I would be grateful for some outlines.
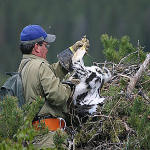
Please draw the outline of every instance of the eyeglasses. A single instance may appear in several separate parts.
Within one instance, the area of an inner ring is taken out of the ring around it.
[[[43,45],[47,48],[51,47],[50,46],[49,44],[45,43],[36,43],[41,46]]]

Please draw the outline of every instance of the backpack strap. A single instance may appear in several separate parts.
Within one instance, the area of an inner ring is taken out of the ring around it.
[[[31,62],[31,59],[26,59],[24,62],[23,66],[22,66],[18,72],[21,73],[23,69],[30,60]]]

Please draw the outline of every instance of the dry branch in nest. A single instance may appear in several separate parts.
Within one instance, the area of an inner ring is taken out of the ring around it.
[[[150,53],[149,53],[146,58],[142,65],[140,67],[136,74],[132,77],[130,79],[129,85],[128,85],[127,90],[127,94],[130,98],[130,96],[137,82],[140,78],[143,72],[145,71],[149,64],[150,60]]]

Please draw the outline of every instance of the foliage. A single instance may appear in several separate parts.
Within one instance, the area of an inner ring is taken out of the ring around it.
[[[44,101],[39,97],[39,98],[30,105],[24,105],[22,110],[18,106],[18,102],[17,98],[13,97],[7,97],[2,101],[0,103],[0,128],[0,149],[3,150],[13,150],[20,150],[33,149],[31,150],[38,149],[33,146],[32,142],[33,142],[35,136],[47,134],[48,130],[45,128],[44,124],[40,124],[40,126],[44,126],[39,130],[35,130],[35,129],[32,125],[32,121],[35,115],[39,110],[43,104]],[[54,138],[54,142],[55,146],[54,148],[48,148],[46,149],[53,150],[63,150],[63,144],[66,141],[67,137],[66,133],[61,131],[62,130],[58,130],[55,134],[53,138]]]
[[[0,115],[0,142],[5,139],[8,138],[12,139],[14,134],[16,134],[19,127],[23,125],[23,111],[20,109],[19,108],[17,104],[17,99],[14,97],[7,97],[7,98],[0,102],[0,106],[1,110]]]
[[[129,56],[131,57],[127,57],[126,62],[131,62],[131,59],[134,63],[136,62],[138,57],[140,57],[140,62],[141,62],[145,59],[145,55],[142,48],[140,46],[139,52],[137,51],[136,53],[136,49],[130,42],[130,40],[128,36],[123,36],[120,40],[112,37],[111,35],[110,38],[107,34],[104,34],[101,36],[101,40],[104,47],[104,51],[103,49],[104,54],[106,57],[106,59],[115,63],[119,63],[121,59],[128,55],[129,54],[133,53],[134,55]]]
[[[18,100],[14,97],[6,97],[2,102],[1,100],[0,106],[1,110],[0,115],[0,124],[1,128],[0,129],[0,139],[1,143],[0,145],[0,149],[20,149],[18,150],[25,149],[34,149],[32,142],[35,136],[39,134],[43,134],[47,132],[48,131],[43,130],[39,131],[35,130],[32,125],[32,121],[35,115],[39,110],[39,109],[43,104],[43,100],[40,98],[39,98],[29,106],[30,105],[25,105],[23,109],[20,109],[18,106]]]
[[[60,131],[62,130],[57,130],[53,137],[53,141],[55,145],[56,149],[60,150],[64,150],[64,143],[66,143],[66,140],[68,136],[67,136],[66,132]]]
[[[144,73],[141,79],[141,84],[143,87],[145,91],[150,91],[150,85],[149,87],[150,83],[150,76],[149,76],[145,73]]]
[[[136,129],[136,139],[131,139],[129,142],[128,148],[130,149],[134,148],[135,149],[150,149],[150,143],[149,145],[150,135],[150,122],[149,118],[150,110],[150,106],[145,104],[141,98],[140,97],[136,99],[135,100],[131,108],[130,109],[130,118],[129,116],[128,121],[132,128],[134,128],[135,131]],[[138,144],[137,142],[138,140]]]

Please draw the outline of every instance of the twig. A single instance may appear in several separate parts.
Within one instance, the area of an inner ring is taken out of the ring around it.
[[[140,44],[138,39],[137,52],[138,50],[138,62],[140,62]]]
[[[146,83],[150,82],[150,80],[148,80],[142,83],[140,84],[142,85]]]
[[[122,147],[124,143],[99,143],[101,144],[94,149],[98,150],[102,149],[105,148],[103,149],[108,149],[108,145],[110,148],[111,145],[116,146],[117,146],[117,150],[118,149],[123,149],[119,147],[116,145],[122,145]],[[110,149],[112,149],[111,147]]]
[[[110,118],[109,119],[111,124],[116,137],[118,142],[120,143],[120,139],[118,137],[113,124]]]
[[[109,118],[113,118],[111,116],[101,115],[94,115],[94,117],[102,117]]]
[[[117,75],[120,76],[130,79],[130,77],[126,75],[120,74]]]
[[[131,131],[135,132],[133,129],[128,126],[126,122],[122,122],[126,130],[127,131]]]
[[[108,116],[109,116],[109,119],[112,112],[113,112],[115,107],[117,106],[120,101],[120,98],[117,103],[115,105],[110,112]]]
[[[138,50],[134,52],[129,54],[121,59],[118,65],[119,66],[122,62],[123,60],[124,62],[124,58],[125,59],[131,55],[139,52],[138,51]]]

